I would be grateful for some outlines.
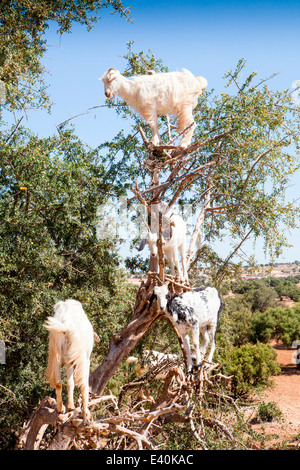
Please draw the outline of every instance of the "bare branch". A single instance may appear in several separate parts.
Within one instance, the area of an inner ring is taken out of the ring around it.
[[[7,144],[9,140],[10,140],[17,130],[24,116],[22,116],[18,121],[16,125],[11,133],[5,141]]]
[[[239,129],[232,129],[230,130],[222,133],[212,137],[203,142],[199,142],[199,141],[191,145],[185,149],[178,149],[178,150],[174,152],[172,156],[175,157],[179,155],[184,156],[189,154],[200,148],[204,147],[212,142],[216,140],[218,140],[235,132]]]

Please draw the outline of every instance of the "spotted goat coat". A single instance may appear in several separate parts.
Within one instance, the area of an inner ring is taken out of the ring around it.
[[[217,290],[211,287],[205,287],[196,289],[190,292],[186,292],[172,298],[170,298],[170,294],[162,293],[165,286],[154,288],[154,290],[161,309],[166,311],[168,317],[176,328],[182,339],[187,356],[188,366],[188,372],[192,372],[193,368],[193,363],[188,333],[191,332],[195,357],[196,369],[199,368],[204,358],[208,344],[211,343],[210,352],[207,361],[211,363],[216,345],[216,332],[220,315],[224,305]],[[204,342],[200,345],[199,337],[201,332]],[[168,299],[165,306],[163,302],[167,297]]]

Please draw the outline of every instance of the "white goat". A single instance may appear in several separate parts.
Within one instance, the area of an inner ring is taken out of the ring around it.
[[[189,146],[196,126],[193,118],[192,111],[196,107],[198,99],[207,86],[207,81],[203,76],[196,77],[189,71],[185,69],[181,72],[158,73],[136,76],[131,80],[121,75],[119,71],[111,67],[99,80],[104,81],[105,95],[110,98],[114,97],[117,93],[133,108],[145,119],[151,128],[153,135],[152,143],[159,146],[160,140],[158,129],[157,115],[162,115],[171,114],[178,117],[177,126],[178,132],[186,130],[180,142],[180,147],[185,147]]]
[[[64,302],[60,301],[54,307],[54,316],[48,317],[44,325],[49,332],[48,379],[51,387],[55,388],[57,405],[56,408],[59,413],[65,413],[65,408],[62,401],[62,387],[60,369],[63,365],[66,365],[67,375],[68,401],[67,409],[71,410],[74,409],[73,393],[75,384],[80,387],[82,399],[83,415],[84,419],[90,419],[90,414],[88,408],[89,382],[89,375],[90,357],[93,347],[94,340],[98,342],[99,338],[97,334],[93,332],[92,326],[82,307],[81,303],[75,300],[70,299]]]
[[[172,213],[168,212],[164,217],[164,220],[167,224],[169,226],[162,236],[163,250],[170,264],[171,274],[175,277],[175,266],[176,266],[179,279],[183,282],[188,282],[188,275],[186,261],[186,224],[180,215],[174,212]],[[150,256],[156,257],[158,253],[157,241],[158,239],[158,233],[150,231],[148,231],[147,237],[141,241],[138,251],[142,251],[148,242],[150,252]],[[181,256],[182,270],[179,261],[179,251]],[[168,237],[170,238],[166,238],[166,232]]]
[[[188,292],[183,293],[175,297],[171,301],[171,294],[166,283],[161,286],[155,286],[154,290],[160,310],[165,311],[168,317],[176,328],[182,339],[188,362],[188,373],[191,373],[193,369],[193,363],[191,353],[188,333],[191,331],[196,357],[196,370],[200,367],[205,355],[208,344],[211,343],[210,351],[207,362],[211,362],[216,346],[216,331],[220,314],[224,305],[217,290],[211,287],[201,288]],[[199,340],[200,331],[204,340],[200,349]]]

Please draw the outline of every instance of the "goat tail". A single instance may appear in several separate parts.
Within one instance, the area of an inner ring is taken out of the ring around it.
[[[48,366],[46,372],[47,377],[51,387],[55,388],[57,384],[61,382],[59,369],[63,364],[63,354],[62,350],[64,341],[64,335],[69,329],[67,324],[52,316],[53,317],[48,317],[43,325],[49,332],[49,343]]]
[[[208,85],[208,81],[203,77],[202,76],[198,76],[196,77],[195,77],[198,81],[200,84],[200,86],[201,90],[205,90]]]
[[[48,317],[46,321],[43,326],[49,331],[49,343],[48,366],[46,372],[47,377],[51,387],[55,388],[58,383],[60,383],[60,375],[59,370],[63,363],[62,347],[64,334],[67,329],[65,325],[60,321],[53,317]]]
[[[67,325],[58,320],[57,318],[53,317],[48,317],[46,321],[43,326],[49,331],[51,332],[62,333],[66,333],[68,330],[69,329]]]

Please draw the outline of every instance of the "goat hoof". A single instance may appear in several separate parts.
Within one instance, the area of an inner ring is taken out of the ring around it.
[[[86,423],[87,424],[92,422],[92,416],[90,412],[88,411],[83,411],[82,414],[83,419],[84,423]]]
[[[56,410],[58,414],[64,414],[66,413],[66,409],[64,405],[60,406],[62,407],[56,407]]]

